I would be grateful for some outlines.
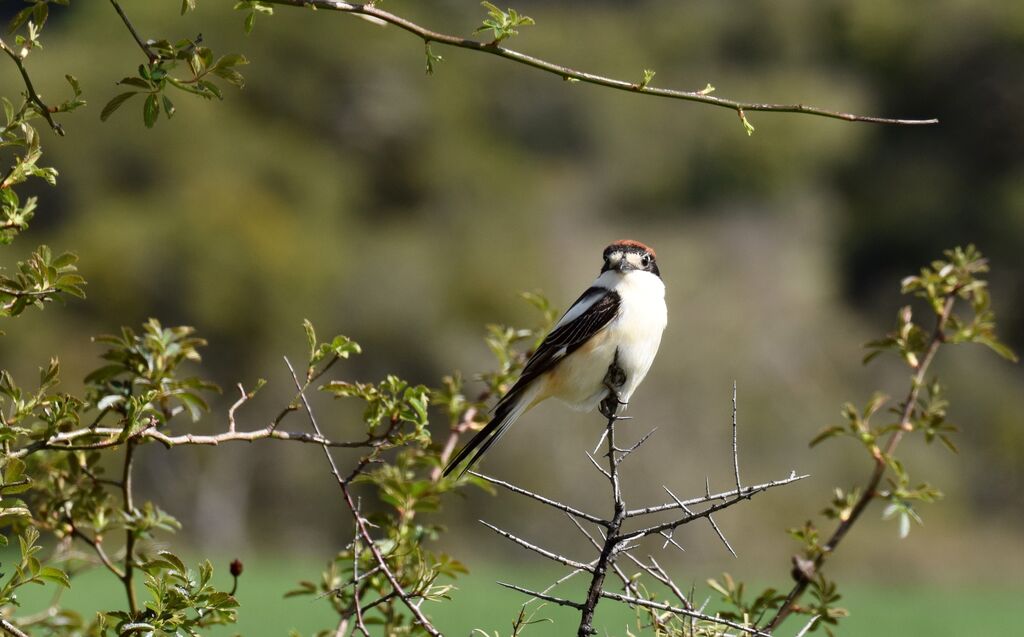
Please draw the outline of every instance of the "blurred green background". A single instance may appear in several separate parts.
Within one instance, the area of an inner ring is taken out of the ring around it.
[[[227,390],[197,430],[222,430],[235,385],[266,377],[271,385],[240,413],[242,422],[261,427],[291,395],[281,355],[302,356],[304,316],[324,334],[346,333],[367,352],[338,369],[339,377],[374,381],[389,371],[432,386],[453,369],[470,376],[492,364],[482,339],[484,323],[530,324],[538,319],[516,292],[540,289],[563,308],[593,279],[604,244],[628,236],[654,245],[667,288],[670,322],[659,359],[630,407],[637,435],[660,428],[641,461],[626,467],[630,500],[661,500],[661,484],[693,495],[731,481],[729,420],[732,380],[739,385],[741,471],[750,482],[806,471],[813,478],[724,513],[719,521],[741,557],[732,559],[707,527],[688,528],[680,538],[688,552],[665,557],[681,582],[699,584],[722,571],[785,588],[793,545],[782,530],[818,514],[834,486],[862,482],[868,469],[857,449],[837,441],[811,451],[805,442],[824,425],[837,423],[842,402],[864,403],[875,388],[900,396],[907,378],[893,360],[861,367],[862,343],[890,329],[899,303],[899,279],[952,245],[974,242],[991,258],[994,303],[1005,339],[1019,352],[1024,344],[1024,3],[1001,0],[714,2],[518,2],[539,24],[523,29],[512,48],[587,70],[638,81],[644,67],[658,71],[653,85],[697,89],[711,82],[723,97],[797,103],[878,115],[941,118],[938,127],[890,128],[793,115],[747,114],[758,131],[748,139],[733,112],[565,82],[496,58],[437,48],[445,60],[426,77],[421,43],[401,32],[342,15],[281,8],[246,37],[231,2],[202,1],[197,12],[179,19],[177,2],[124,2],[146,37],[202,37],[217,52],[245,52],[247,87],[216,104],[180,98],[175,118],[146,131],[138,104],[130,103],[101,125],[98,111],[143,59],[107,2],[79,2],[53,12],[44,51],[33,55],[30,69],[43,95],[61,94],[64,72],[79,77],[90,105],[63,119],[68,138],[45,137],[46,159],[62,172],[57,189],[36,186],[42,202],[33,228],[2,256],[8,269],[39,243],[79,252],[90,298],[10,323],[0,343],[2,365],[24,379],[56,352],[71,386],[98,362],[89,337],[156,316],[166,324],[193,324],[209,341],[203,370]],[[961,635],[968,626],[1010,631],[1010,598],[1024,591],[1024,443],[1022,371],[983,351],[959,348],[942,352],[937,372],[949,384],[961,455],[915,441],[904,449],[912,475],[942,487],[948,498],[921,511],[926,523],[902,542],[874,508],[832,561],[831,574],[851,586],[849,635]],[[199,554],[246,560],[253,588],[269,591],[254,607],[281,609],[243,634],[276,634],[313,616],[309,601],[280,601],[295,578],[312,576],[351,533],[318,449],[305,445],[260,444],[212,449],[143,449],[142,494],[162,502],[186,525],[181,540]],[[479,517],[570,551],[578,544],[570,524],[511,496],[471,493],[450,503],[442,521],[452,530],[442,543],[475,571],[458,594],[491,599],[440,609],[506,632],[520,599],[493,586],[495,578],[542,581],[547,567],[476,524]],[[605,503],[583,450],[594,445],[601,421],[546,404],[522,420],[485,462],[487,472],[598,511]],[[475,1],[418,3],[390,0],[385,7],[441,31],[469,35],[484,14]],[[332,433],[355,426],[343,406],[324,401],[316,407]],[[17,71],[0,64],[3,94],[19,91]]]

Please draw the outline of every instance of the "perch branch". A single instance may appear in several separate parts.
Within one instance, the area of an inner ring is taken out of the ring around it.
[[[615,407],[607,417],[606,430],[608,472],[604,472],[610,483],[613,501],[613,515],[607,527],[606,535],[593,571],[586,599],[581,609],[581,619],[576,637],[588,637],[596,632],[593,626],[594,613],[598,604],[607,570],[614,562],[616,550],[623,541],[618,535],[626,516],[626,506],[622,496],[618,470],[618,465],[621,458],[616,456],[614,426],[617,419]],[[595,466],[601,468],[595,461]]]

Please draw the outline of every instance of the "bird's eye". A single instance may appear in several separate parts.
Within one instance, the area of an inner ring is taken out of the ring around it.
[[[648,267],[650,264],[651,259],[649,255],[645,254],[641,256],[641,263],[643,267]]]

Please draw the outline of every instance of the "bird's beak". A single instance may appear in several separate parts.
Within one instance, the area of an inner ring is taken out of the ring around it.
[[[621,272],[625,272],[630,270],[635,269],[632,263],[628,259],[623,256],[619,259],[615,265],[615,270]]]

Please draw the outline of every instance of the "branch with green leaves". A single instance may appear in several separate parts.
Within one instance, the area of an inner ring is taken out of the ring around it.
[[[239,3],[236,8],[260,6],[265,14],[271,5],[279,5],[349,13],[383,24],[393,25],[418,37],[424,42],[427,74],[432,74],[441,58],[433,53],[430,45],[435,44],[494,55],[559,77],[565,81],[586,83],[607,88],[672,99],[699,103],[731,110],[737,114],[748,136],[755,131],[745,113],[759,111],[803,114],[847,121],[897,125],[930,125],[939,123],[937,119],[912,119],[869,116],[825,109],[800,103],[786,104],[740,101],[712,95],[714,88],[709,84],[701,90],[682,90],[650,86],[655,72],[646,68],[637,82],[603,76],[545,60],[505,47],[501,43],[516,35],[521,27],[535,25],[535,20],[512,9],[503,10],[489,2],[482,2],[488,14],[476,32],[489,31],[493,37],[486,42],[435,31],[378,7],[374,2],[354,3],[337,0],[262,0],[258,2]]]
[[[444,412],[460,422],[472,421],[470,401],[450,382],[444,390],[431,390],[390,375],[378,383],[330,380],[317,389],[338,399],[363,402],[362,435],[349,442],[328,439],[315,418],[307,394],[339,362],[361,352],[359,345],[342,335],[321,343],[309,321],[304,324],[309,350],[304,374],[297,374],[286,358],[296,388],[293,396],[264,429],[246,430],[238,426],[239,412],[265,384],[260,380],[250,392],[239,385],[240,395],[228,410],[226,431],[210,435],[175,431],[184,416],[196,422],[208,408],[205,395],[218,389],[209,382],[184,372],[186,365],[198,363],[204,342],[189,327],[166,327],[150,319],[140,332],[129,328],[94,340],[104,346],[103,364],[88,375],[83,397],[59,391],[60,369],[56,359],[41,370],[36,389],[17,384],[8,372],[0,372],[0,521],[11,525],[29,547],[33,533],[46,532],[62,547],[74,543],[88,548],[87,554],[55,551],[47,561],[26,553],[26,568],[7,581],[9,595],[0,596],[0,610],[12,606],[16,588],[39,581],[67,581],[84,565],[105,568],[125,590],[126,607],[101,614],[91,623],[61,615],[56,598],[50,615],[31,625],[43,627],[57,621],[101,635],[142,631],[192,631],[211,624],[234,622],[236,599],[210,585],[212,569],[204,563],[196,575],[156,538],[181,528],[176,519],[154,502],[137,502],[132,482],[138,447],[155,442],[170,448],[263,439],[296,441],[323,446],[355,524],[356,538],[336,557],[322,579],[341,623],[378,622],[392,631],[416,630],[439,636],[420,604],[446,599],[452,586],[440,580],[466,572],[465,566],[446,554],[430,552],[424,544],[441,533],[442,528],[422,518],[437,509],[446,493],[483,480],[434,479],[434,471],[445,464],[429,430],[428,407],[434,396]],[[499,360],[499,370],[482,375],[485,384],[505,385],[526,359],[516,345],[535,342],[540,330],[491,327],[488,339]],[[352,467],[342,471],[329,453],[336,446],[364,450]],[[297,410],[308,414],[313,431],[285,431],[283,421]],[[390,508],[390,512],[363,513],[359,502],[365,495]],[[538,297],[530,297],[550,324],[554,312]],[[136,598],[136,582],[142,578],[150,600]],[[104,475],[111,457],[118,458],[118,476]],[[295,594],[317,592],[317,586],[305,582]],[[16,623],[26,626],[37,619],[28,616]]]
[[[887,502],[882,517],[899,519],[899,537],[906,538],[913,521],[921,522],[914,503],[934,502],[942,493],[929,483],[913,483],[905,466],[895,453],[906,436],[920,433],[927,444],[937,440],[951,451],[957,452],[950,436],[958,429],[946,420],[947,403],[942,394],[942,386],[936,378],[929,378],[930,369],[941,346],[949,344],[974,343],[984,345],[1008,360],[1017,361],[1013,352],[998,340],[986,282],[982,277],[988,270],[988,263],[973,245],[946,251],[944,259],[934,261],[917,275],[904,278],[901,290],[922,302],[935,324],[929,329],[915,322],[912,304],[899,310],[896,329],[884,338],[869,343],[865,364],[885,352],[895,352],[911,372],[909,387],[902,401],[887,411],[892,417],[879,426],[871,421],[880,419],[888,397],[877,393],[861,411],[849,403],[842,409],[846,424],[827,427],[810,442],[812,447],[830,438],[845,437],[857,442],[874,464],[864,485],[847,490],[837,488],[823,515],[839,523],[826,541],[812,521],[789,531],[803,546],[803,553],[793,556],[794,587],[784,596],[769,588],[752,608],[732,601],[740,611],[756,615],[771,615],[761,628],[773,633],[793,612],[817,616],[826,631],[847,613],[834,604],[839,598],[835,583],[826,578],[821,569],[873,501]],[[718,585],[724,599],[729,600],[737,587]],[[805,605],[799,604],[801,598],[810,588],[815,602]],[[963,315],[954,311],[966,305]]]

